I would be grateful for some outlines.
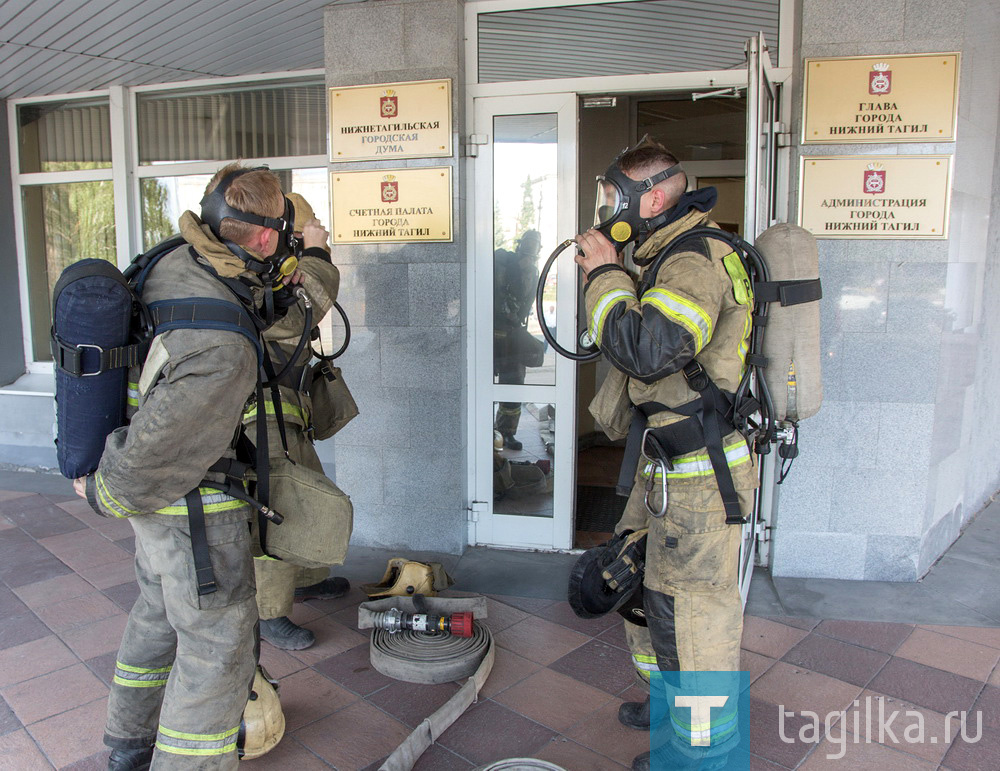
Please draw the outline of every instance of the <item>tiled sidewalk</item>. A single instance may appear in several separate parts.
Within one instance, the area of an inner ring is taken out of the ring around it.
[[[759,769],[945,769],[983,771],[1000,768],[1000,629],[748,616],[744,629],[744,666],[755,678],[748,691],[755,729],[743,738]],[[130,524],[100,519],[81,501],[66,496],[0,491],[0,770],[104,769],[107,757],[101,738],[110,675],[127,612],[137,593],[132,564]],[[572,771],[621,769],[648,746],[648,735],[621,727],[615,719],[619,703],[642,695],[631,684],[629,657],[617,615],[587,622],[576,618],[565,602],[497,595],[490,598],[488,624],[498,645],[496,666],[478,701],[415,766],[426,771],[465,769],[514,755],[543,758]],[[279,678],[288,731],[277,749],[248,767],[263,769],[373,769],[411,730],[455,691],[457,685],[417,686],[390,680],[369,667],[366,636],[356,629],[356,605],[363,597],[355,590],[345,599],[297,604],[294,619],[314,630],[319,643],[310,650],[288,654],[263,644],[262,661]],[[830,740],[786,743],[779,737],[778,703],[797,714],[785,720],[785,736],[799,736],[805,709],[821,715],[851,709],[854,702],[901,713],[892,729],[900,741],[876,734],[866,743],[866,720],[846,716],[845,757],[830,760],[841,748]],[[942,742],[946,713],[971,709],[983,711],[982,737],[977,743]],[[905,743],[902,732],[920,713],[929,739],[923,744]]]

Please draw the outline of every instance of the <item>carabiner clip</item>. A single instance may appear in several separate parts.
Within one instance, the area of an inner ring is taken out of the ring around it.
[[[660,457],[654,458],[647,455],[645,451],[647,438],[652,428],[646,428],[643,434],[640,450],[640,457],[648,463],[649,474],[646,480],[644,496],[644,505],[650,515],[655,518],[663,517],[667,511],[668,503],[667,480],[667,464]],[[661,506],[657,511],[650,503],[650,497],[655,484],[655,475],[658,469],[661,476]]]

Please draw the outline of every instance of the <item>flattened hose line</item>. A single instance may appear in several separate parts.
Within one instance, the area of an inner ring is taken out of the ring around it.
[[[472,637],[465,638],[441,632],[424,632],[404,631],[393,634],[381,629],[373,630],[370,649],[370,660],[376,670],[387,676],[408,682],[424,684],[438,684],[460,680],[473,676],[491,644],[491,632],[478,621],[474,621]]]

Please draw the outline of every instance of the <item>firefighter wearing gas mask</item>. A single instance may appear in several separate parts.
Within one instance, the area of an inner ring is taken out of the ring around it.
[[[179,221],[184,244],[161,258],[150,270],[141,294],[145,303],[195,298],[204,312],[235,313],[251,328],[172,328],[157,335],[129,393],[131,422],[110,434],[97,472],[74,484],[101,516],[128,518],[135,531],[136,571],[140,594],[131,611],[117,657],[109,701],[105,741],[112,749],[108,769],[235,769],[238,765],[238,735],[255,670],[257,612],[248,520],[252,509],[244,499],[199,485],[201,480],[222,484],[235,463],[235,441],[245,407],[258,382],[258,331],[282,314],[274,292],[295,265],[288,260],[292,239],[288,205],[277,178],[270,171],[231,164],[220,170],[208,184],[200,218],[188,210]]]
[[[280,648],[296,651],[310,647],[316,641],[313,632],[292,622],[289,617],[294,600],[337,598],[350,590],[347,579],[329,576],[329,569],[300,567],[287,560],[276,560],[261,552],[254,559],[261,638]],[[291,460],[319,473],[324,473],[310,434],[312,406],[309,388],[311,350],[308,345],[300,350],[294,363],[278,384],[284,433],[283,440],[272,398],[265,399],[269,451],[272,457],[281,456],[286,445]],[[333,306],[339,290],[339,270],[332,263],[327,241],[329,235],[316,217],[310,204],[300,194],[290,193],[286,196],[294,208],[294,231],[300,247],[297,266],[297,284],[305,289],[313,305],[313,323],[317,324]],[[304,330],[301,316],[291,315],[277,322],[264,332],[264,340],[276,367],[282,369],[295,354]],[[253,405],[243,416],[248,436],[255,437],[259,405]]]
[[[646,626],[626,621],[626,632],[638,678],[647,684],[652,673],[739,671],[742,609],[738,585],[738,558],[741,540],[740,516],[750,514],[758,478],[752,453],[742,435],[726,422],[722,401],[740,382],[751,325],[752,298],[745,296],[742,270],[725,259],[730,249],[715,239],[693,238],[676,246],[656,276],[644,276],[644,269],[672,239],[697,226],[715,227],[709,216],[717,195],[713,187],[686,193],[686,177],[675,157],[659,144],[646,140],[621,154],[599,181],[595,227],[577,237],[579,263],[586,275],[585,294],[589,334],[621,375],[608,377],[605,388],[617,382],[628,398],[594,400],[634,411],[645,423],[630,496],[616,534],[647,531],[641,607]],[[649,729],[649,699],[622,704],[618,719],[632,728]],[[713,383],[721,394],[718,410],[700,411],[707,383]],[[686,768],[684,747],[677,758],[668,746],[656,767]],[[639,275],[636,279],[623,266],[622,250],[632,242]],[[727,464],[730,483],[719,483],[713,464]],[[635,759],[633,769],[650,769],[648,752]],[[620,424],[623,415],[597,416],[603,425]],[[721,438],[721,451],[708,451],[712,433]],[[686,712],[678,723],[691,723]]]

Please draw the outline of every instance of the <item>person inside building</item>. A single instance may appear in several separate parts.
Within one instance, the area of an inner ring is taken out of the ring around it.
[[[687,179],[677,159],[663,145],[647,140],[624,152],[599,180],[598,225],[577,237],[577,261],[586,274],[585,296],[590,333],[613,366],[627,375],[627,395],[638,419],[648,419],[647,432],[642,438],[642,455],[634,452],[635,482],[616,533],[648,529],[642,603],[647,627],[626,622],[626,634],[640,683],[676,688],[684,673],[738,672],[743,613],[737,579],[742,517],[750,514],[758,479],[752,454],[741,434],[714,407],[704,412],[705,394],[731,394],[740,382],[751,320],[739,267],[725,257],[731,250],[714,239],[695,237],[675,245],[655,276],[644,276],[644,269],[674,238],[698,226],[715,227],[709,215],[716,198],[714,187],[686,193]],[[718,768],[738,741],[735,692],[722,712],[711,711],[711,747],[693,746],[696,730],[706,740],[707,725],[696,726],[688,709],[669,708],[670,742],[652,746],[654,768]],[[650,700],[621,704],[618,720],[634,729],[650,729]],[[621,251],[629,243],[637,244],[632,258],[640,268],[641,287],[624,266]],[[651,768],[649,752],[635,758],[633,769]]]
[[[292,622],[289,617],[294,601],[338,598],[349,590],[349,582],[341,577],[331,577],[329,569],[301,567],[288,560],[278,560],[266,555],[266,551],[254,558],[261,639],[287,651],[309,648],[315,641],[314,632]],[[285,430],[283,440],[277,424],[277,416],[271,401],[266,401],[268,447],[271,456],[283,456],[285,445],[291,460],[320,473],[324,472],[310,434],[312,404],[308,390],[310,347],[306,346],[290,369],[280,380],[281,414]],[[297,268],[302,277],[301,285],[309,295],[313,305],[313,323],[317,325],[336,300],[339,287],[339,271],[332,263],[328,245],[328,233],[317,218],[308,202],[300,194],[290,193],[286,196],[294,206],[294,230],[303,247]],[[280,321],[265,332],[264,337],[277,371],[283,368],[292,356],[302,335],[302,317],[297,315]],[[257,410],[256,405],[244,415],[248,437],[255,438]],[[277,508],[282,511],[279,501],[273,501]]]
[[[494,343],[494,372],[497,383],[521,385],[525,382],[526,366],[541,366],[546,345],[528,332],[527,323],[535,298],[535,291],[538,280],[538,256],[541,245],[540,232],[532,229],[524,232],[518,241],[515,252],[500,248],[495,252]],[[504,449],[521,450],[524,444],[515,437],[520,420],[521,403],[499,403],[494,429],[501,433]]]
[[[209,208],[220,215],[213,227],[188,210],[178,222],[185,243],[153,264],[141,292],[145,303],[196,298],[206,308],[222,309],[247,322],[245,334],[230,328],[171,328],[155,336],[138,379],[135,411],[129,425],[110,434],[97,472],[74,482],[75,490],[103,517],[128,517],[135,532],[135,567],[140,593],[130,613],[116,661],[104,740],[112,749],[108,768],[112,771],[136,769],[235,769],[238,765],[237,745],[241,719],[255,673],[258,623],[249,527],[250,505],[205,483],[225,484],[245,406],[257,385],[258,340],[251,314],[265,324],[263,302],[290,241],[285,199],[276,175],[230,163],[213,175],[202,203],[202,217],[207,220]]]

